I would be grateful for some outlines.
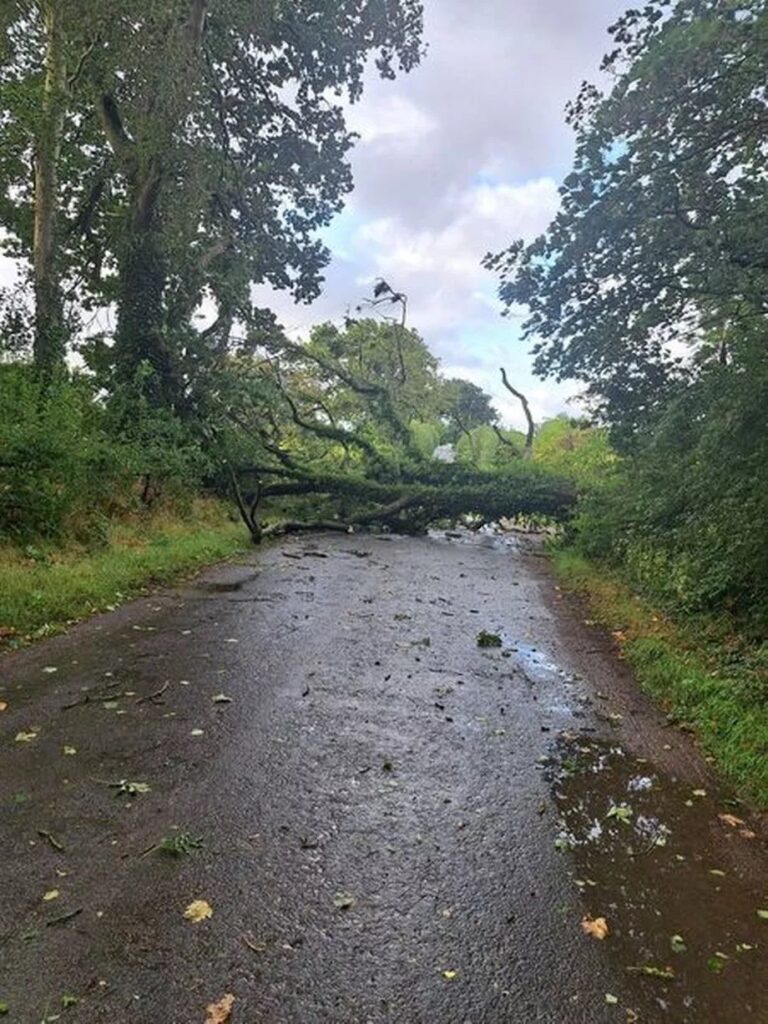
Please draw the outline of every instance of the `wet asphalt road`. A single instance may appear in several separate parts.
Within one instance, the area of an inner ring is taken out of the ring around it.
[[[70,635],[0,659],[2,742],[0,746],[0,998],[9,1004],[8,1022],[204,1024],[207,1004],[233,994],[232,1024],[448,1024],[768,1021],[768,925],[755,911],[768,905],[768,874],[762,826],[720,792],[688,737],[666,727],[600,636],[561,601],[541,562],[500,538],[295,538],[77,628]],[[203,840],[201,850],[179,858],[150,848],[181,830]],[[583,934],[583,915],[605,916],[611,932],[603,942]],[[209,902],[214,916],[197,924],[184,919],[185,908],[195,899]],[[475,638],[481,628],[503,634],[503,649],[480,649]],[[119,781],[147,783],[146,793],[118,795]],[[616,803],[630,807],[631,821],[605,815]],[[648,966],[675,976],[648,976]],[[63,1009],[64,993],[79,1001]]]

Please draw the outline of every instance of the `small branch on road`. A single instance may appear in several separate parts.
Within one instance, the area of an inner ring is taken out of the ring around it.
[[[146,695],[139,698],[135,702],[137,705],[148,701],[154,702],[166,692],[170,684],[170,680],[166,680],[164,684],[158,690],[151,694]]]

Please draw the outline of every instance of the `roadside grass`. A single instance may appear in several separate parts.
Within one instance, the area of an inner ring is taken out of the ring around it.
[[[0,645],[15,646],[59,632],[68,625],[97,612],[106,611],[156,585],[167,584],[209,564],[249,547],[249,539],[242,525],[231,520],[221,504],[200,498],[183,516],[167,511],[143,518],[112,523],[108,528],[105,542],[94,552],[77,545],[42,545],[20,549],[10,545],[0,546]]]
[[[585,595],[595,621],[609,628],[642,687],[655,697],[673,722],[691,728],[720,771],[751,801],[763,809],[768,808],[768,674],[762,660],[733,655],[743,647],[730,630],[727,620],[701,619],[673,623],[638,597],[621,578],[566,547],[554,547],[551,553],[555,571],[564,588]]]

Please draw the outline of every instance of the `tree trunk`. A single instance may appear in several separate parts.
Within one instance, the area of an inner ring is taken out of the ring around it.
[[[131,195],[127,229],[118,259],[118,323],[115,339],[115,367],[117,385],[135,385],[143,364],[154,372],[141,381],[142,390],[153,405],[179,410],[183,390],[174,353],[177,348],[175,340],[169,336],[166,303],[168,272],[164,227],[159,211],[161,195],[167,175],[165,163],[173,147],[174,133],[185,117],[189,97],[170,86],[163,90],[164,76],[174,74],[174,68],[169,66],[160,75],[157,95],[146,96],[146,123],[140,126],[139,143],[125,130],[114,94],[106,92],[99,97],[97,109],[107,139],[120,164]],[[178,69],[191,90],[205,24],[208,0],[193,0],[187,23],[181,27],[181,63]]]
[[[48,378],[65,361],[66,333],[57,259],[57,223],[59,207],[58,163],[60,154],[67,88],[63,16],[56,1],[42,6],[46,43],[43,97],[34,160],[34,177],[35,197],[33,243],[33,262],[35,305],[35,333],[33,351],[35,365],[44,377]]]
[[[124,240],[119,261],[118,324],[115,339],[115,366],[118,385],[134,385],[143,364],[154,372],[141,385],[152,405],[172,407],[178,397],[176,377],[170,352],[165,336],[165,306],[166,266],[160,229],[153,224],[134,218]]]

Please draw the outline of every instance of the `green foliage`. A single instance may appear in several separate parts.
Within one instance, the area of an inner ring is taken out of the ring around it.
[[[419,455],[425,459],[431,458],[435,450],[444,439],[443,426],[438,422],[413,419],[408,424],[411,435],[411,445],[418,451]]]
[[[177,858],[194,854],[204,846],[203,839],[184,831],[176,832],[162,838],[155,848],[160,852]]]
[[[491,406],[491,398],[478,386],[464,379],[449,379],[443,383],[443,407],[442,412],[446,426],[445,435],[445,442],[455,442],[462,436],[480,426],[495,424],[498,420],[498,412]]]
[[[317,229],[330,222],[352,185],[347,156],[354,140],[345,123],[345,104],[360,99],[366,67],[386,78],[411,70],[421,59],[422,4],[417,0],[354,0],[346,4],[286,3],[281,0],[233,0],[223,5],[156,0],[136,0],[127,7],[73,0],[12,5],[3,16],[4,38],[0,56],[0,224],[8,252],[29,259],[41,255],[33,226],[42,218],[52,226],[51,283],[76,284],[76,312],[116,304],[116,344],[107,349],[115,372],[110,391],[131,383],[143,362],[154,370],[143,382],[154,402],[181,410],[199,376],[229,350],[234,324],[253,333],[273,328],[273,316],[253,303],[253,285],[266,282],[304,302],[316,296],[329,253],[317,237]],[[43,205],[28,169],[33,157],[48,167]],[[214,322],[200,331],[194,318],[204,298],[215,314]],[[52,96],[45,76],[55,68],[59,87]]]
[[[7,365],[0,368],[0,535],[22,539],[61,536],[68,525],[84,536],[99,534],[103,519],[127,501],[131,478],[124,468],[124,454],[118,445],[110,441],[103,430],[103,414],[85,382],[60,380],[54,383],[43,398],[39,384],[27,366]]]
[[[491,472],[497,466],[497,453],[502,445],[492,427],[485,425],[481,425],[460,436],[456,445],[457,460],[460,464],[470,466],[483,471]]]
[[[150,408],[140,394],[123,393],[120,399],[128,402],[132,416],[121,429],[115,429],[112,412],[107,412],[88,378],[62,374],[44,387],[27,364],[0,365],[0,537],[23,540],[72,537],[93,546],[104,540],[109,518],[136,510],[161,498],[177,500],[198,488],[207,463],[198,443],[188,430],[170,411]]]
[[[226,516],[220,505],[196,501],[187,515],[181,517],[174,511],[129,523],[109,523],[105,531],[103,544],[94,552],[75,544],[46,544],[37,549],[37,558],[31,559],[25,551],[13,546],[0,547],[0,624],[14,631],[13,638],[20,640],[51,635],[71,622],[110,608],[141,592],[146,586],[171,582],[186,573],[241,550],[247,541],[242,528]]]
[[[586,85],[569,112],[577,137],[575,166],[561,187],[562,208],[544,235],[530,244],[519,242],[486,262],[500,272],[503,301],[529,307],[525,336],[534,340],[535,365],[539,374],[581,380],[623,458],[612,454],[602,433],[587,430],[582,441],[561,426],[547,425],[537,438],[535,459],[577,481],[582,494],[572,530],[582,550],[622,567],[629,579],[658,604],[681,615],[726,611],[757,636],[768,625],[768,431],[765,311],[768,300],[768,183],[764,167],[768,134],[763,93],[768,64],[768,10],[763,0],[734,4],[727,0],[652,0],[622,17],[612,29],[615,47],[603,64],[610,74],[607,94]]]
[[[500,648],[502,645],[502,639],[500,635],[481,630],[476,637],[477,646],[483,648]]]
[[[582,380],[610,422],[626,436],[644,425],[697,370],[685,356],[685,346],[712,361],[712,346],[702,345],[702,332],[729,333],[727,352],[740,344],[741,328],[760,321],[768,292],[765,221],[768,214],[768,194],[763,153],[768,136],[761,95],[768,68],[768,15],[763,0],[734,4],[727,0],[678,0],[670,12],[668,0],[652,0],[641,9],[631,10],[613,26],[615,49],[605,62],[613,86],[607,96],[586,85],[570,113],[578,135],[574,169],[561,186],[562,209],[545,234],[529,246],[519,242],[487,263],[501,273],[503,301],[529,306],[525,335],[533,340],[538,372]]]
[[[584,551],[624,566],[629,578],[647,594],[669,610],[686,613],[726,609],[739,618],[744,627],[759,634],[768,622],[768,539],[764,527],[768,514],[768,413],[764,400],[768,383],[768,362],[760,344],[747,352],[743,347],[737,358],[744,365],[714,368],[672,401],[636,454],[614,464],[610,472],[582,498],[573,528]]]
[[[768,690],[768,665],[757,658],[741,657],[729,659],[722,626],[713,621],[699,619],[677,628],[662,620],[654,609],[638,599],[622,580],[606,572],[604,565],[586,561],[571,549],[558,549],[554,555],[556,570],[565,584],[588,594],[595,618],[612,629],[621,629],[623,651],[642,685],[669,709],[670,719],[694,729],[706,750],[712,754],[721,770],[763,807],[768,806],[768,714],[765,701]]]
[[[610,443],[607,431],[593,426],[588,421],[574,421],[565,416],[559,416],[543,423],[536,433],[533,452],[533,461],[558,475],[572,479],[581,491],[590,490],[603,485],[620,460]]]

